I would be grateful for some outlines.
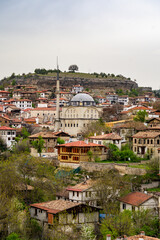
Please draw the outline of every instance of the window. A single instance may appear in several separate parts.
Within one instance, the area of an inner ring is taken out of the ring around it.
[[[78,124],[77,122],[77,126],[78,128]]]
[[[157,139],[157,144],[159,144],[159,139]]]
[[[73,160],[78,161],[79,161],[79,157],[73,156]]]
[[[7,139],[10,140],[10,137]]]
[[[73,153],[79,153],[79,149],[77,148],[73,148]]]
[[[79,192],[77,192],[77,197],[79,197]]]
[[[126,209],[126,204],[124,202],[122,208],[125,209]]]
[[[147,144],[149,144],[149,138],[147,141]]]
[[[68,160],[68,156],[61,156],[61,159],[64,160]]]
[[[35,208],[35,212],[34,215],[37,216],[37,208]]]
[[[153,144],[153,140],[151,138],[151,144]]]
[[[62,152],[66,152],[66,148],[64,147],[62,147]]]

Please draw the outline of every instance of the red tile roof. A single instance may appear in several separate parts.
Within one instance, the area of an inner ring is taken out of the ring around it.
[[[153,197],[153,196],[140,192],[134,192],[130,193],[127,195],[119,199],[120,201],[134,206],[138,206],[142,204],[146,201]]]
[[[66,210],[82,204],[83,203],[77,203],[69,201],[63,200],[59,199],[61,200],[55,200],[47,202],[38,203],[32,204],[29,206],[34,207],[45,210],[49,213],[55,213],[55,214],[59,212],[64,211]]]
[[[46,111],[44,110],[49,111],[56,111],[56,107],[52,108],[44,107],[40,107],[38,108],[39,107],[31,109],[33,111]]]
[[[139,132],[132,136],[134,138],[155,138],[159,136],[160,134],[160,132],[156,131],[158,132],[154,131],[150,131],[148,132]]]
[[[14,130],[16,129],[12,128],[6,126],[2,126],[1,125],[0,130]]]
[[[96,146],[100,147],[104,147],[104,145],[97,144],[93,143],[86,143],[83,141],[77,141],[75,142],[71,142],[64,144],[57,145],[57,147],[63,147],[61,146],[68,147],[98,147]]]
[[[71,191],[77,191],[82,192],[87,190],[92,187],[93,187],[94,182],[92,182],[94,181],[90,179],[85,182],[82,182],[74,186],[70,186],[66,188],[66,190]]]
[[[141,235],[136,235],[127,237],[124,239],[129,240],[159,240],[159,238],[157,238],[153,237],[140,234]]]
[[[94,136],[89,137],[89,139],[96,139],[99,140],[97,139],[102,140],[121,140],[122,139],[118,134],[114,133],[108,133],[110,134],[106,134]]]

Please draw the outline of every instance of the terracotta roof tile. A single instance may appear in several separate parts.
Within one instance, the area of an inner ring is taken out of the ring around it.
[[[69,201],[63,200],[59,199],[61,200],[55,200],[47,202],[39,203],[32,204],[29,206],[34,207],[46,210],[51,213],[55,213],[63,211],[79,205],[81,205],[81,203],[77,203]]]
[[[114,133],[108,133],[110,134],[106,134],[94,136],[89,137],[89,139],[96,139],[99,140],[97,139],[102,140],[121,140],[122,139],[118,134]]]
[[[60,146],[69,147],[97,147],[95,146],[100,147],[105,147],[103,145],[92,143],[86,143],[83,141],[78,141],[74,142],[71,142],[64,144],[57,145],[57,147],[62,147]]]
[[[155,138],[160,135],[160,132],[153,131],[150,131],[146,132],[139,132],[132,136],[134,138]]]
[[[130,193],[127,195],[119,199],[120,201],[134,206],[138,206],[145,202],[146,201],[153,197],[153,196],[140,192],[134,192]]]
[[[8,127],[6,126],[2,126],[1,125],[0,130],[14,130],[17,131],[13,128]]]
[[[29,136],[29,138],[38,138],[40,136],[43,138],[52,138],[57,139],[57,135],[56,137],[52,132],[40,132]]]
[[[82,182],[74,186],[67,187],[66,190],[71,191],[80,191],[81,192],[86,190],[92,187],[94,183],[94,181],[90,179],[85,182]]]
[[[159,240],[159,238],[152,237],[150,236],[143,235],[139,234],[141,235],[136,235],[127,237],[124,239],[131,240]]]

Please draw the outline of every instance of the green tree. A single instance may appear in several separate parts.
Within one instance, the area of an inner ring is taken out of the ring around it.
[[[3,139],[0,137],[0,151],[3,152],[7,150],[7,146]]]
[[[15,86],[16,85],[16,81],[15,78],[12,82],[12,86]]]
[[[145,122],[147,115],[148,117],[148,112],[147,114],[146,110],[140,110],[140,112],[139,110],[134,118],[134,121]]]
[[[70,65],[68,69],[69,71],[75,73],[73,72],[78,71],[78,66],[74,64],[75,65]]]
[[[65,140],[59,137],[57,139],[57,143],[60,144],[64,144],[65,142]]]
[[[21,132],[22,134],[23,139],[29,138],[27,137],[30,135],[28,131],[25,127],[23,127]]]
[[[36,149],[40,156],[41,158],[41,154],[44,147],[45,142],[42,137],[43,136],[39,136],[37,140],[33,141],[32,142],[32,146]]]
[[[132,219],[131,212],[127,210],[124,211],[116,215],[112,215],[107,216],[105,220],[102,222],[101,227],[101,232],[103,236],[103,239],[106,239],[106,235],[109,234],[110,234],[113,239],[115,239],[119,236],[127,235],[130,236],[135,234],[132,223]]]
[[[12,233],[9,235],[8,236],[6,239],[7,240],[22,240],[22,239],[18,237],[20,236],[16,233]]]
[[[89,157],[89,161],[91,161],[93,156],[93,153],[90,149],[87,153],[88,157]]]

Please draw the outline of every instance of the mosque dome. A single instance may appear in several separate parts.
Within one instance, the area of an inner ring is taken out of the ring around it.
[[[95,105],[95,103],[92,97],[88,94],[83,93],[79,93],[72,98],[70,103],[72,104],[70,105],[77,106],[81,105],[86,106],[91,106]]]

